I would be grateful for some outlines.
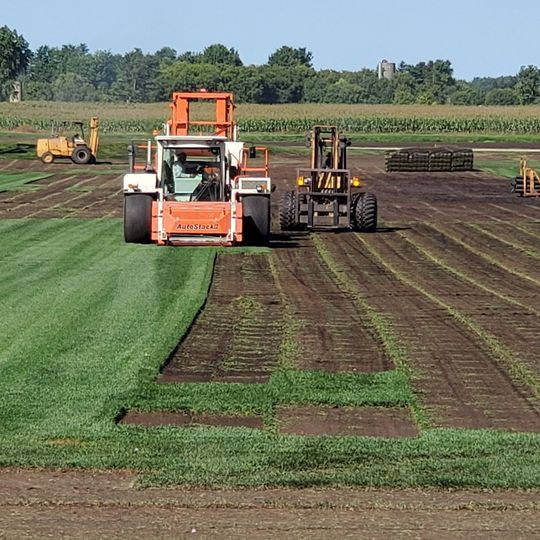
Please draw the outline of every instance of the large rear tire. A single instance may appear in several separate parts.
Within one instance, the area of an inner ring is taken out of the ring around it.
[[[374,194],[367,192],[369,193],[361,193],[353,195],[352,206],[354,229],[361,232],[375,232],[377,227],[377,200]]]
[[[84,146],[77,146],[73,151],[71,157],[72,161],[77,164],[89,164],[92,158],[92,154],[88,147]]]
[[[250,245],[267,245],[269,241],[270,231],[270,198],[265,196],[251,195],[242,197],[243,213],[243,243]]]
[[[126,243],[151,243],[152,206],[152,196],[144,194],[133,194],[124,196],[124,238]]]
[[[282,231],[290,231],[295,230],[298,226],[296,219],[297,196],[295,191],[291,190],[284,193],[281,200],[280,209],[280,226]]]
[[[54,162],[55,156],[50,152],[46,152],[42,154],[40,160],[45,164],[50,164]]]

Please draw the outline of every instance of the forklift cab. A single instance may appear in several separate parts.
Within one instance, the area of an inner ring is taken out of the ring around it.
[[[203,147],[199,145],[191,147],[177,141],[163,141],[161,161],[161,185],[164,198],[169,201],[189,202],[196,201],[227,201],[227,191],[225,187],[225,172],[223,150],[222,145],[216,145]]]

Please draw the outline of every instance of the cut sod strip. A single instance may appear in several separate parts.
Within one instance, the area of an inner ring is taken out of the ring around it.
[[[32,184],[37,181],[52,176],[52,174],[37,172],[0,172],[0,192],[5,191],[38,190],[41,186]]]

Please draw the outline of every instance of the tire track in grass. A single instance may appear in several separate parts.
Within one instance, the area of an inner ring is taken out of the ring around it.
[[[39,212],[50,208],[51,204],[51,200],[63,196],[64,190],[64,186],[69,184],[77,175],[71,175],[71,176],[55,179],[37,192],[23,192],[2,202],[4,207],[0,208],[0,217],[30,217],[34,216]]]
[[[521,202],[519,209],[511,208],[492,203],[489,205],[492,207],[502,211],[509,217],[508,214],[515,216],[520,220],[523,220],[524,218],[531,219],[536,219],[540,218],[540,207],[536,206],[533,204],[527,204],[525,199],[520,198],[516,196],[517,200]]]
[[[412,381],[422,403],[433,419],[435,425],[443,427],[494,428],[530,431],[540,431],[540,415],[532,403],[530,394],[523,390],[521,382],[517,387],[492,358],[493,350],[484,339],[485,335],[479,336],[467,325],[467,321],[456,318],[457,310],[449,310],[443,302],[423,289],[396,269],[396,261],[388,262],[386,247],[383,255],[379,251],[386,243],[387,234],[371,235],[342,235],[339,242],[325,240],[325,248],[339,263],[340,270],[352,287],[361,295],[384,317],[389,320],[401,347],[407,351],[407,358],[413,370]],[[414,266],[416,273],[424,270],[420,267]]]
[[[357,237],[376,258],[402,281],[417,290],[435,304],[447,312],[467,330],[482,341],[490,353],[488,360],[494,361],[508,373],[516,385],[516,390],[520,388],[526,391],[521,393],[523,397],[529,396],[528,401],[537,408],[540,398],[540,378],[523,363],[506,344],[502,342],[494,335],[487,331],[462,309],[456,307],[451,300],[452,296],[446,297],[444,291],[455,289],[456,284],[441,274],[445,271],[441,269],[434,274],[424,265],[423,273],[418,273],[419,262],[417,258],[411,257],[408,261],[406,257],[410,254],[402,241],[398,243],[394,241],[379,242],[376,248],[372,242],[358,235]],[[536,408],[536,415],[540,422],[540,414]],[[459,297],[460,291],[456,290],[456,296]]]

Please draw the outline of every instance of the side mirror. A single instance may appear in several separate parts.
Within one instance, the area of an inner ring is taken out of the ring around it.
[[[252,159],[256,158],[257,155],[256,148],[255,146],[251,146],[249,149],[249,158]]]

